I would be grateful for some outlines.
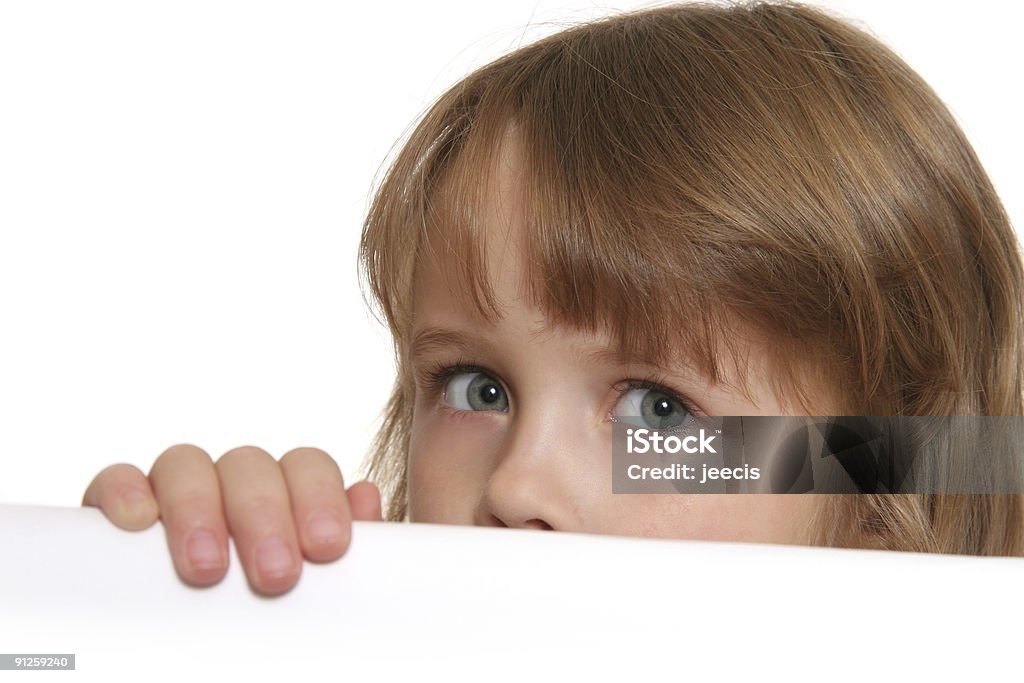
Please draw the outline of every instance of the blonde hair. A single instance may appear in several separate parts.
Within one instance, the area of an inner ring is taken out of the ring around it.
[[[692,4],[633,12],[573,28],[528,45],[472,73],[438,99],[400,150],[379,187],[364,224],[360,262],[371,292],[394,336],[398,375],[367,472],[383,486],[390,520],[406,518],[406,460],[415,387],[408,361],[414,272],[432,231],[444,230],[448,262],[483,315],[496,316],[483,249],[487,229],[479,218],[500,141],[513,129],[522,152],[531,294],[550,319],[585,330],[608,330],[623,350],[663,357],[685,357],[714,381],[722,380],[720,352],[744,360],[733,321],[740,320],[769,339],[776,392],[813,406],[807,387],[829,387],[842,415],[1022,415],[1022,266],[1015,237],[1000,201],[966,138],[936,94],[900,58],[873,37],[817,9],[794,4],[757,3],[737,5]],[[808,542],[823,545],[1024,556],[1024,495],[849,495],[825,497]]]

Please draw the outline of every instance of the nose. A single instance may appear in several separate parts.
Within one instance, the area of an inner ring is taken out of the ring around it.
[[[572,433],[566,422],[555,413],[538,413],[519,415],[503,437],[504,441],[497,450],[495,463],[484,488],[475,515],[476,525],[547,530],[576,531],[583,525],[579,517],[580,502],[585,493],[576,482],[579,478],[573,476],[573,468],[578,459],[572,455],[584,442],[587,436]]]

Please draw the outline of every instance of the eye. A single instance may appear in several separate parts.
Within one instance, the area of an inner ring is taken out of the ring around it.
[[[446,384],[444,390],[444,399],[447,404],[459,410],[470,411],[493,411],[508,412],[508,397],[500,382],[484,372],[460,372],[451,377]]]
[[[656,388],[642,386],[631,388],[624,393],[613,410],[613,419],[636,426],[659,430],[668,429],[678,426],[693,418],[693,414],[676,398],[666,391]]]

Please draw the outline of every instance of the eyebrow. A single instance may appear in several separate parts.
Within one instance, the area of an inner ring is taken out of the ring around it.
[[[438,327],[427,327],[414,334],[411,346],[411,356],[415,359],[439,350],[454,348],[461,353],[468,354],[470,350],[479,348],[479,344],[474,343],[469,335],[455,330]],[[647,365],[671,373],[671,368],[656,360],[629,353],[619,348],[596,348],[580,353],[583,357],[597,364],[613,363],[622,365],[635,364]]]
[[[712,378],[692,365],[686,372],[672,367],[657,359],[647,358],[634,353],[630,353],[619,347],[603,348],[599,347],[581,351],[580,356],[595,364],[614,363],[620,365],[645,365],[657,369],[658,372],[683,382],[695,383],[718,387],[723,386],[739,393],[746,399],[751,400],[748,391],[751,385],[746,380],[737,385]],[[492,346],[488,340],[478,340],[475,335],[448,328],[436,326],[428,326],[415,333],[410,346],[410,357],[413,362],[434,352],[453,348],[466,357],[478,352],[490,350]]]
[[[467,335],[453,330],[435,327],[428,327],[421,330],[414,335],[411,346],[411,357],[417,358],[437,350],[455,347],[458,351],[465,353],[474,346]]]
[[[637,354],[629,354],[621,349],[613,348],[607,349],[597,349],[583,354],[588,358],[597,363],[616,363],[624,365],[629,364],[643,364],[667,370],[664,365],[654,360],[642,357]]]

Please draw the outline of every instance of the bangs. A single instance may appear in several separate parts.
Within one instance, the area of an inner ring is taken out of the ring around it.
[[[736,315],[715,294],[714,277],[705,276],[702,264],[713,257],[695,207],[684,207],[671,218],[652,207],[665,207],[650,183],[631,184],[620,169],[594,161],[608,154],[607,139],[578,134],[567,146],[560,130],[547,121],[527,120],[521,111],[512,116],[504,106],[478,109],[473,126],[449,161],[431,196],[418,243],[443,265],[452,291],[463,298],[483,318],[494,323],[502,315],[492,286],[504,264],[488,260],[488,243],[508,238],[493,223],[495,197],[515,203],[523,233],[520,242],[523,290],[551,325],[610,336],[613,354],[625,360],[642,361],[666,367],[685,362],[716,383],[723,382],[720,354],[729,354],[734,365],[742,369],[747,359],[739,354],[751,340],[741,339]],[[500,165],[509,161],[515,178],[512,194],[499,192]]]
[[[718,385],[728,376],[748,377],[753,353],[768,360],[770,383],[783,404],[822,402],[806,391],[832,392],[833,411],[856,409],[845,403],[878,394],[890,353],[880,281],[909,269],[879,255],[915,247],[893,243],[905,216],[920,222],[922,235],[935,235],[935,199],[907,187],[896,162],[890,168],[864,149],[901,151],[902,129],[864,115],[888,115],[887,90],[908,91],[922,87],[894,56],[868,38],[820,15],[752,5],[749,20],[712,6],[691,5],[650,11],[571,29],[523,48],[473,73],[438,99],[406,142],[377,192],[365,224],[362,252],[370,286],[395,337],[400,368],[412,334],[412,290],[416,267],[427,249],[438,250],[453,292],[465,296],[486,320],[501,316],[493,293],[487,243],[502,237],[488,221],[502,157],[514,149],[517,206],[523,229],[524,290],[550,323],[609,336],[619,356],[666,366],[687,364]],[[908,288],[904,308],[919,308]],[[868,203],[860,197],[890,197],[890,202]],[[889,80],[859,73],[872,68]],[[895,326],[911,318],[902,312]]]
[[[714,383],[724,383],[726,365],[745,378],[753,341],[768,338],[757,350],[779,368],[794,370],[793,358],[810,356],[796,341],[822,335],[828,323],[802,285],[787,277],[801,261],[820,272],[813,245],[786,243],[794,225],[768,226],[763,207],[781,203],[772,195],[802,158],[788,131],[751,117],[750,111],[793,108],[794,102],[736,102],[754,79],[730,55],[742,45],[750,62],[771,63],[777,46],[751,44],[748,35],[733,36],[736,46],[709,38],[699,7],[681,13],[669,10],[639,14],[629,21],[591,25],[537,42],[482,69],[446,93],[427,114],[390,169],[368,217],[364,248],[372,288],[401,347],[407,349],[412,325],[411,290],[416,264],[426,249],[437,249],[454,291],[466,297],[486,320],[499,316],[486,256],[486,241],[497,238],[487,220],[501,153],[514,146],[520,178],[515,187],[525,234],[526,290],[550,323],[611,336],[617,355],[665,366],[686,362]],[[766,93],[783,100],[814,76],[800,73],[807,60],[797,55],[789,83],[780,80]],[[651,32],[649,23],[664,15],[679,23],[676,32]],[[805,383],[791,376],[771,379],[779,396]],[[797,314],[780,320],[770,314],[777,305]],[[820,214],[809,217],[820,224],[829,218]]]

